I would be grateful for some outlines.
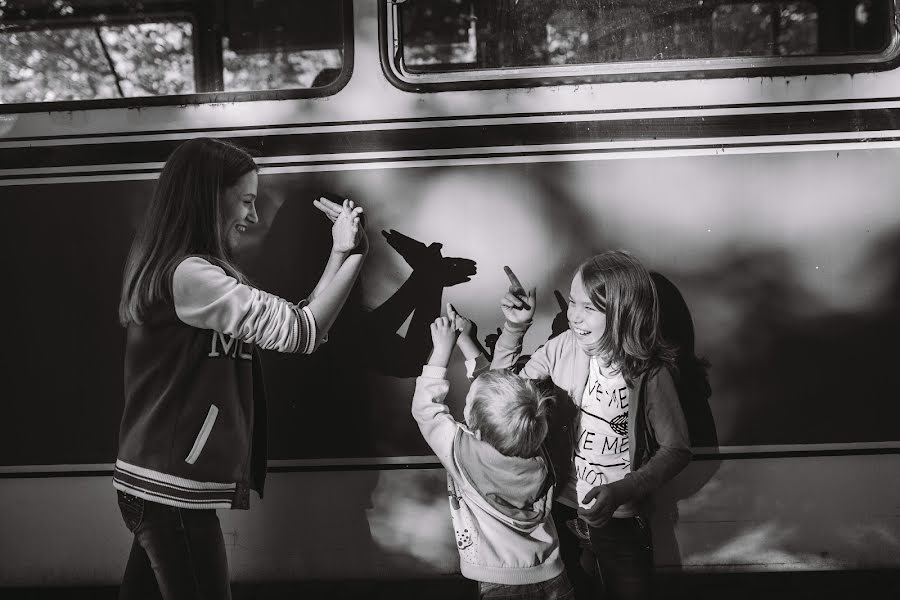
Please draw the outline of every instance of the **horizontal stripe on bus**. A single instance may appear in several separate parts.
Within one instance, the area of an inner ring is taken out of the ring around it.
[[[823,152],[836,152],[896,148],[900,147],[900,136],[882,138],[874,136],[863,141],[836,142],[830,139],[785,141],[781,143],[751,143],[727,144],[719,143],[676,146],[596,149],[592,151],[565,151],[526,153],[505,153],[490,154],[474,152],[466,154],[422,156],[417,154],[379,159],[350,159],[327,161],[317,157],[306,162],[268,161],[260,166],[260,175],[270,175],[292,173],[440,167],[610,160],[774,153]],[[78,183],[156,179],[160,171],[140,169],[131,172],[118,166],[106,171],[104,166],[74,170],[70,168],[57,171],[29,170],[20,174],[0,175],[0,187],[62,183]]]
[[[683,117],[574,121],[561,117],[558,121],[516,124],[474,125],[412,129],[381,129],[357,131],[334,130],[327,132],[280,135],[258,135],[233,138],[235,142],[248,147],[261,159],[297,155],[324,155],[371,152],[413,152],[421,150],[593,143],[634,142],[653,140],[699,140],[712,138],[859,132],[895,131],[900,129],[900,107],[867,110],[836,110],[827,112],[711,115]],[[153,141],[0,148],[0,164],[4,170],[55,167],[163,162],[182,140],[170,139]]]
[[[262,168],[292,164],[368,162],[374,160],[410,160],[420,158],[459,157],[471,155],[487,156],[492,155],[525,155],[541,153],[568,153],[599,150],[606,151],[614,150],[669,149],[684,147],[739,147],[748,145],[757,146],[766,144],[781,145],[791,143],[864,142],[900,139],[900,130],[868,132],[843,132],[797,135],[790,134],[784,135],[753,136],[750,143],[747,137],[732,137],[679,140],[677,145],[670,139],[588,143],[579,143],[508,146],[495,146],[472,148],[435,148],[413,151],[356,152],[313,155],[309,154],[258,158],[257,162]],[[123,172],[159,173],[165,162],[133,163],[13,169],[0,169],[0,178],[40,175],[52,176],[76,174]]]
[[[719,105],[701,105],[686,107],[643,107],[590,110],[553,111],[495,114],[462,114],[450,116],[437,116],[334,121],[317,121],[305,123],[281,123],[168,129],[162,128],[154,130],[132,130],[117,132],[9,137],[0,137],[0,148],[17,147],[67,145],[111,142],[169,140],[183,140],[203,135],[221,137],[243,137],[257,135],[263,136],[328,132],[336,129],[344,132],[380,129],[416,129],[434,127],[453,127],[473,125],[517,124],[566,121],[621,120],[625,118],[638,118],[655,119],[665,118],[755,114],[828,112],[838,110],[859,110],[892,109],[900,106],[897,98],[865,98],[822,101],[802,101],[778,103],[742,103]]]
[[[888,455],[900,454],[900,441],[883,442],[763,445],[749,446],[732,446],[693,448],[693,461],[822,457]],[[378,470],[429,469],[443,468],[434,455],[421,456],[293,459],[271,460],[268,464],[268,473],[364,471]],[[112,476],[113,464],[21,465],[0,467],[0,479],[17,478],[37,478],[99,476]]]

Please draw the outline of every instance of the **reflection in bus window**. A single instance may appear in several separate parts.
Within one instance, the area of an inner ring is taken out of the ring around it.
[[[335,81],[343,69],[344,37],[344,2],[305,3],[270,0],[69,0],[0,0],[0,104],[178,95],[211,92],[283,90],[325,86]]]
[[[342,64],[341,23],[341,3],[334,0],[323,2],[304,2],[277,0],[229,0],[226,4],[228,20],[223,41],[224,73],[224,91],[262,90],[319,87],[312,85],[319,74],[327,69],[340,73]],[[332,82],[335,77],[321,85]]]
[[[404,66],[411,72],[624,62],[742,57],[779,57],[875,54],[887,50],[892,36],[893,0],[811,0],[796,2],[749,2],[738,0],[605,0],[590,2],[577,0],[420,0],[399,5]]]
[[[239,53],[230,49],[228,45],[229,38],[225,38],[223,52],[224,80],[224,91],[238,91],[322,87],[334,81],[341,72],[342,57],[340,49],[304,50],[290,51],[279,49],[268,49],[251,53]],[[318,77],[323,73],[333,73],[331,78]]]
[[[194,93],[192,42],[192,24],[184,22],[136,24],[49,28],[27,31],[0,31],[0,101],[5,103],[39,102],[181,94]]]

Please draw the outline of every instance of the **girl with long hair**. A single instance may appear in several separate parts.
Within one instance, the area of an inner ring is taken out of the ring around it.
[[[199,138],[182,143],[167,160],[143,222],[133,242],[124,271],[118,318],[127,329],[124,371],[125,402],[119,434],[119,449],[113,478],[123,519],[134,536],[119,598],[231,598],[224,541],[216,508],[248,509],[251,488],[262,497],[266,466],[266,404],[257,348],[296,353],[311,353],[323,340],[355,283],[369,246],[361,222],[363,210],[347,199],[341,206],[321,198],[313,203],[332,220],[332,251],[320,279],[309,298],[295,304],[252,286],[234,261],[259,219],[256,210],[258,170],[253,158],[243,150],[222,140]]]
[[[647,269],[632,255],[619,251],[608,251],[583,261],[572,279],[567,311],[568,329],[539,348],[522,368],[520,375],[536,380],[552,380],[559,398],[551,427],[549,447],[559,473],[568,473],[568,484],[561,484],[555,511],[563,558],[580,599],[595,595],[597,578],[602,582],[606,599],[650,599],[653,559],[647,501],[653,492],[687,466],[691,455],[687,428],[673,380],[676,349],[661,336],[659,302],[654,283]],[[496,345],[491,368],[511,368],[522,352],[522,341],[535,313],[535,289],[526,292],[512,275],[513,284],[500,303],[506,321]],[[578,577],[586,570],[600,578]],[[590,548],[583,555],[578,546]]]

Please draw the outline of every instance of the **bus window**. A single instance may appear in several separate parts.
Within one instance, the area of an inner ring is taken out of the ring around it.
[[[70,0],[0,0],[0,104],[37,103],[179,96],[178,101],[211,101],[203,93],[214,92],[216,101],[265,98],[260,92],[279,90],[305,90],[328,87],[339,79],[344,69],[345,46],[351,33],[345,18],[350,2],[300,3],[271,0]],[[228,97],[229,92],[255,92]]]
[[[228,11],[227,33],[223,40],[224,91],[234,91],[302,88],[326,86],[334,81],[340,73],[342,65],[341,3],[333,1],[323,2],[286,2],[282,0],[229,0],[226,4]]]
[[[191,22],[171,22],[55,24],[32,30],[0,29],[0,101],[5,103],[42,102],[62,100],[78,100],[194,93],[194,66],[191,48],[193,34]]]
[[[587,74],[729,70],[775,66],[841,64],[884,61],[896,54],[893,0],[808,0],[796,2],[749,2],[742,0],[610,0],[589,2],[575,0],[419,0],[397,3],[387,21],[395,40],[397,71],[413,80],[420,74],[470,72],[463,80],[493,77],[489,71],[507,70],[501,77],[554,77],[553,68],[568,67],[568,74]]]

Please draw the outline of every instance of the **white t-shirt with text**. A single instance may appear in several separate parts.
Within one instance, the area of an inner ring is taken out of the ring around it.
[[[590,506],[593,502],[583,503],[584,496],[591,488],[620,480],[631,470],[628,442],[628,417],[629,391],[621,371],[601,368],[601,361],[592,356],[590,363],[590,372],[580,408],[572,476],[569,483],[570,488],[574,484],[579,504],[583,506]],[[613,517],[630,517],[638,513],[632,505],[626,502],[616,510]]]

